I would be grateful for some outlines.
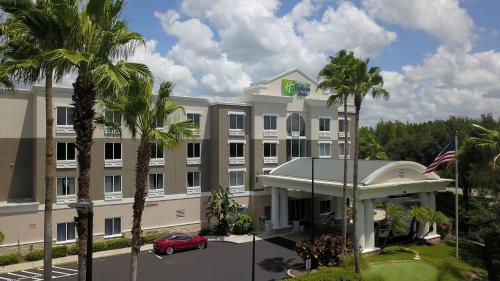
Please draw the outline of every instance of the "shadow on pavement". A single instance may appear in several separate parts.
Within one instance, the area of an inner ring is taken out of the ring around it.
[[[273,238],[265,239],[265,241],[266,241],[293,251],[295,250],[296,242],[293,241],[282,237],[275,237]]]
[[[292,258],[286,260],[282,257],[275,257],[273,258],[267,258],[257,264],[262,268],[260,269],[262,269],[269,272],[275,272],[277,273],[282,272],[288,269],[289,268],[301,264],[299,263],[293,263],[294,259]]]

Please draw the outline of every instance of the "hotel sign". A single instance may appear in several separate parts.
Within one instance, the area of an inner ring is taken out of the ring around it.
[[[306,96],[309,94],[310,90],[310,83],[300,82],[293,80],[283,79],[282,82],[282,95],[285,96],[295,96],[293,95],[302,96]]]

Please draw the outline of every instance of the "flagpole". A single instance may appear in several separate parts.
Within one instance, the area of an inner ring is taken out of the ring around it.
[[[455,139],[455,221],[456,227],[455,225],[456,237],[456,259],[460,258],[459,257],[459,227],[458,218],[459,220],[458,211],[458,182],[458,133],[456,130]]]

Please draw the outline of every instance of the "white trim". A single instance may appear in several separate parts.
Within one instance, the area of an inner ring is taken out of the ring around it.
[[[232,136],[244,136],[245,134],[245,129],[229,129],[229,135]]]
[[[122,200],[123,196],[123,178],[121,174],[117,175],[116,174],[114,175],[104,175],[104,183],[103,187],[104,195],[104,201],[121,200]],[[106,192],[106,177],[113,177],[113,189],[114,191],[114,181],[115,181],[114,177],[115,177],[118,176],[120,177],[120,190],[119,192],[115,191],[111,192]]]
[[[277,113],[264,113],[262,114],[263,118],[265,116],[274,116],[279,117],[279,114]]]
[[[262,142],[263,146],[265,143],[270,143],[279,144],[279,140],[263,140]]]
[[[189,165],[197,165],[201,164],[201,157],[195,157],[189,158],[191,157],[186,157],[186,164]]]
[[[161,173],[151,172],[149,174],[148,172],[147,183],[147,198],[145,199],[154,200],[158,198],[163,198],[161,197],[165,196],[165,173]],[[157,178],[157,175],[161,174],[162,176],[162,188],[160,189],[150,189],[149,184],[149,176],[154,174]]]
[[[123,146],[122,142],[117,142],[113,141],[111,142],[104,142],[104,166],[105,168],[110,167],[110,168],[117,167],[123,167]],[[119,145],[120,143],[120,159],[106,159],[106,144],[108,143],[112,143],[113,145],[113,158],[114,156],[114,144],[118,143]]]
[[[59,169],[74,169],[77,167],[77,163],[76,159],[74,160],[56,160],[56,168]]]
[[[227,170],[227,173],[232,172],[241,171],[246,172],[246,168],[231,168]]]
[[[241,165],[245,164],[245,157],[229,157],[229,164],[232,165]]]
[[[278,133],[278,130],[263,130],[263,136],[266,137],[277,137]]]
[[[331,158],[332,156],[332,141],[319,141],[318,144],[318,152],[319,158]],[[322,143],[324,145],[329,145],[329,155],[320,155],[321,151],[321,147]]]
[[[151,166],[164,166],[165,164],[165,159],[163,158],[151,158],[149,164]]]
[[[317,144],[326,144],[324,143],[328,144],[330,144],[334,143],[331,141],[321,140],[317,142],[319,143]]]
[[[106,219],[112,219],[113,221],[112,225],[113,227],[113,233],[114,231],[114,220],[117,218],[121,219],[120,220],[120,233],[118,234],[106,235],[104,234],[104,237],[105,239],[110,238],[123,237],[123,220],[121,216],[117,217],[105,217],[104,220],[104,232],[105,234],[106,228],[106,223],[105,225]]]
[[[241,115],[246,116],[246,112],[244,111],[228,111],[227,114],[227,116],[232,115]]]
[[[228,144],[235,143],[241,143],[246,144],[246,140],[228,140]]]

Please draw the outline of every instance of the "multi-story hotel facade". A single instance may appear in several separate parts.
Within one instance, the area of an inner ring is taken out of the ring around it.
[[[353,124],[344,120],[341,106],[326,107],[328,95],[317,89],[317,80],[297,69],[292,70],[252,84],[242,90],[242,95],[231,102],[219,102],[203,98],[174,96],[175,101],[183,105],[186,111],[171,117],[180,120],[189,118],[199,125],[195,138],[183,140],[174,150],[162,149],[153,144],[147,199],[143,216],[143,230],[171,229],[178,231],[197,231],[207,223],[206,212],[210,191],[218,186],[229,187],[234,197],[254,219],[271,220],[271,190],[259,181],[259,177],[291,159],[307,157],[342,159],[344,148],[350,153],[351,140],[345,146],[343,136],[351,131]],[[45,112],[44,87],[35,86],[30,89],[18,89],[14,94],[0,93],[0,113],[2,117],[0,124],[0,230],[6,236],[0,248],[7,249],[14,246],[40,244],[43,239],[43,219],[45,184]],[[96,127],[92,149],[91,184],[90,197],[94,204],[94,236],[106,238],[127,235],[131,229],[133,197],[135,190],[135,166],[138,141],[125,132],[121,136],[108,128]],[[76,159],[75,138],[71,118],[71,88],[54,88],[54,133],[56,145],[56,172],[53,220],[54,243],[59,244],[74,242],[76,238],[73,220],[76,212],[67,205],[76,201],[78,172]],[[296,197],[291,193],[280,198],[288,202],[289,221],[309,218],[310,198]],[[332,198],[319,196],[315,199],[316,215],[328,213],[338,206]],[[158,127],[167,127],[170,120],[158,121]],[[347,114],[353,115],[351,106]]]

